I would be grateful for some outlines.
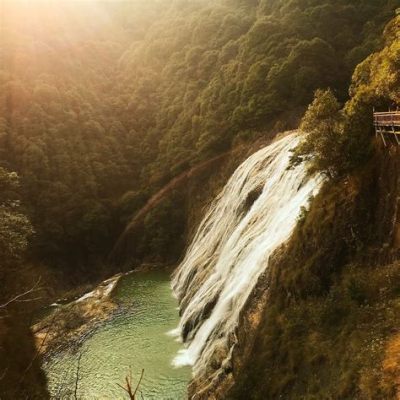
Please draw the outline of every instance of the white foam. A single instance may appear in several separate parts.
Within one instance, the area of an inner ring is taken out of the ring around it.
[[[221,193],[211,206],[201,224],[193,241],[173,278],[172,286],[181,303],[183,313],[178,330],[187,332],[186,348],[178,353],[174,361],[175,366],[194,365],[194,373],[200,372],[217,349],[225,348],[226,357],[229,356],[233,333],[237,325],[240,312],[256,284],[260,275],[267,269],[270,255],[289,238],[296,224],[301,208],[308,205],[309,198],[318,192],[323,179],[317,177],[309,178],[303,165],[288,170],[291,151],[299,142],[299,135],[294,133],[284,137],[249,157],[235,172]],[[208,318],[203,314],[208,311]]]

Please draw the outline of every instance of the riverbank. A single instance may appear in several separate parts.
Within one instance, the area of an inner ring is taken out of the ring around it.
[[[169,271],[151,269],[147,272],[134,272],[121,277],[110,294],[110,301],[118,306],[110,312],[109,316],[86,334],[70,342],[69,346],[63,346],[56,351],[50,351],[46,354],[44,366],[48,380],[48,386],[52,396],[56,398],[73,398],[77,372],[79,370],[78,398],[87,399],[108,399],[113,400],[124,395],[117,383],[122,385],[131,368],[134,382],[143,368],[144,375],[141,387],[144,398],[159,400],[166,399],[182,400],[187,398],[186,388],[191,376],[191,369],[186,367],[177,369],[172,366],[172,362],[182,345],[166,334],[178,325],[179,319],[176,299],[172,296]]]
[[[68,302],[64,299],[52,304],[46,311],[46,315],[38,322],[32,326],[32,331],[34,335],[37,351],[40,354],[46,356],[53,352],[59,351],[69,346],[78,346],[81,341],[100,324],[109,319],[117,308],[117,303],[113,300],[111,295],[119,280],[124,274],[118,274],[102,283],[89,292],[84,294],[75,300]]]
[[[81,286],[68,291],[60,298],[43,310],[43,315],[32,327],[37,352],[45,358],[49,357],[49,353],[60,351],[68,346],[72,346],[78,348],[80,343],[89,335],[95,331],[98,326],[111,318],[118,308],[118,303],[114,300],[112,295],[118,284],[121,277],[133,274],[147,273],[161,271],[169,275],[172,273],[175,267],[174,265],[165,265],[161,266],[157,264],[144,263],[133,270],[123,273],[119,273],[108,279],[100,283]]]

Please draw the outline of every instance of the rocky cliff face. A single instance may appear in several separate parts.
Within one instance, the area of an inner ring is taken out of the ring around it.
[[[258,285],[242,316],[238,331],[239,342],[233,354],[233,367],[212,390],[212,397],[203,396],[199,398],[234,399],[314,399],[329,398],[352,399],[393,399],[398,395],[399,361],[397,349],[398,340],[400,271],[399,254],[399,148],[382,149],[377,145],[373,159],[364,169],[334,185],[328,183],[312,203],[310,211],[303,217],[290,241],[276,252],[269,271],[259,280]],[[200,382],[200,388],[194,382],[192,391],[205,391]]]
[[[183,261],[174,275],[173,288],[180,301],[182,315],[180,326],[180,335],[187,344],[187,349],[177,356],[175,363],[193,365],[195,377],[213,383],[219,376],[221,371],[231,370],[231,354],[237,344],[236,331],[240,314],[257,284],[258,278],[268,269],[270,256],[291,234],[303,209],[307,207],[310,196],[317,193],[322,182],[321,176],[308,177],[304,165],[288,168],[292,151],[299,142],[301,135],[297,132],[292,132],[278,138],[269,145],[253,154],[238,167],[221,192],[210,206],[200,225]]]
[[[350,92],[351,98],[342,111],[346,122],[343,134],[348,137],[344,150],[347,158],[353,166],[339,178],[326,182],[320,192],[312,201],[309,211],[303,212],[290,239],[271,256],[267,272],[261,275],[240,316],[229,369],[219,370],[214,379],[193,379],[189,395],[197,399],[310,399],[396,399],[399,395],[400,358],[398,349],[400,320],[399,201],[399,148],[396,144],[384,148],[380,139],[372,140],[371,106],[386,108],[398,102],[399,74],[399,16],[387,25],[385,32],[385,47],[379,52],[370,56],[356,68]]]

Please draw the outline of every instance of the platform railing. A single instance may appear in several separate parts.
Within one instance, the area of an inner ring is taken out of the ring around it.
[[[374,115],[374,124],[380,126],[400,126],[400,111],[395,111],[393,112],[375,112]]]
[[[373,118],[376,136],[380,135],[385,146],[388,145],[386,141],[385,136],[389,135],[394,138],[397,144],[400,145],[400,111],[391,111],[387,112],[373,112]]]

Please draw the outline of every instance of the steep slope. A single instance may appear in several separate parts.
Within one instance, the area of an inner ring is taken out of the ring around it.
[[[243,313],[238,335],[241,339],[234,355],[233,370],[225,388],[233,384],[233,388],[222,396],[219,388],[213,392],[218,398],[241,399],[277,399],[397,399],[399,394],[399,365],[398,348],[400,264],[399,259],[399,150],[397,145],[385,149],[378,138],[362,164],[336,181],[326,184],[298,225],[292,238],[275,256],[268,276],[259,282],[255,297],[265,294],[258,306],[248,303],[248,313]],[[345,112],[350,121],[346,126],[358,146],[367,146],[372,137],[370,113],[373,105],[384,107],[397,102],[400,86],[399,65],[400,21],[398,17],[390,23],[385,32],[386,46],[382,51],[371,56],[356,68],[351,91],[352,98],[345,107]]]
[[[187,364],[194,365],[194,372],[196,377],[206,376],[213,369],[218,372],[220,367],[229,368],[231,352],[235,345],[235,331],[240,313],[261,274],[265,272],[271,253],[288,238],[295,225],[302,208],[306,206],[310,197],[318,191],[320,178],[306,179],[305,168],[301,166],[288,171],[289,161],[292,149],[297,145],[299,138],[297,133],[291,133],[249,157],[235,172],[204,218],[185,258],[175,274],[173,287],[181,303],[182,317],[179,332],[189,346],[174,360],[177,365]]]

